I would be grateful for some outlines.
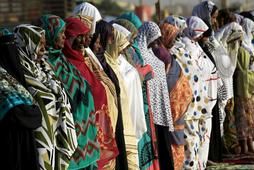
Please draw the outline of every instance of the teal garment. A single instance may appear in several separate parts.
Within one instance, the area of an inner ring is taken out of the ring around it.
[[[43,29],[44,27],[45,32],[45,36],[47,41],[47,45],[53,47],[54,47],[54,44],[59,34],[63,29],[65,26],[65,22],[58,16],[49,14],[47,15],[43,15],[40,19],[40,25]]]
[[[135,25],[135,26],[138,30],[142,25],[142,23],[138,16],[133,12],[127,12],[123,14],[118,17],[120,19],[127,19],[128,20]]]
[[[2,36],[11,35],[12,33],[6,28],[0,28],[0,36]]]
[[[33,99],[31,95],[29,93],[23,86],[19,84],[17,80],[13,78],[10,74],[6,73],[8,72],[1,67],[0,68],[0,120],[2,120],[8,111],[18,105],[24,104],[25,105],[32,105],[33,103]]]

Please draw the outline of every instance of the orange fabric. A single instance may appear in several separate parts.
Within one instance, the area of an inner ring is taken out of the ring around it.
[[[174,169],[177,170],[181,170],[183,169],[184,157],[184,145],[176,145],[172,144],[171,146],[172,150],[174,165]]]
[[[186,111],[191,101],[193,96],[192,92],[188,79],[184,76],[182,72],[181,71],[180,77],[175,86],[172,90],[170,94],[170,100],[172,116],[174,123],[174,126],[178,126],[179,125],[175,125],[175,122],[183,116],[183,115]],[[184,127],[185,126],[182,126],[182,130]]]

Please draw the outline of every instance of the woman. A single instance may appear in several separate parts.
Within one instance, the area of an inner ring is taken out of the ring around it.
[[[200,3],[193,8],[192,15],[200,18],[210,27],[214,30],[216,31],[218,28],[217,19],[218,15],[218,11],[219,12],[217,7],[212,1],[208,0],[207,0]]]
[[[136,37],[132,46],[133,46],[134,50],[135,50],[133,54],[132,52],[133,58],[132,56],[136,68],[140,74],[141,79],[143,82],[142,88],[143,90],[144,108],[146,120],[147,128],[147,132],[139,142],[138,146],[139,152],[139,159],[140,167],[146,169],[158,169],[159,167],[158,157],[157,142],[154,124],[153,117],[150,105],[149,100],[148,101],[149,95],[147,89],[147,81],[153,78],[154,75],[151,67],[149,64],[145,64],[139,48],[138,45]],[[142,26],[142,23],[138,16],[133,13],[134,12],[128,12],[123,14],[118,18],[121,19],[126,19],[138,29]]]
[[[240,149],[236,134],[235,120],[235,116],[233,112],[234,108],[234,104],[233,99],[234,95],[233,88],[233,75],[236,68],[237,62],[237,56],[241,40],[243,36],[243,31],[241,26],[234,22],[225,26],[216,32],[215,37],[220,43],[218,46],[222,46],[226,51],[226,55],[221,55],[224,57],[216,59],[216,63],[218,63],[218,69],[220,69],[219,74],[222,79],[225,93],[226,95],[222,101],[219,105],[221,114],[225,119],[224,124],[222,120],[224,132],[223,137],[223,142],[226,153],[241,153]],[[223,63],[223,67],[219,67],[219,63]]]
[[[129,100],[127,91],[126,86],[119,67],[118,63],[119,55],[128,47],[129,43],[127,39],[120,31],[114,30],[114,40],[112,44],[108,45],[105,53],[105,57],[108,64],[111,66],[115,73],[119,81],[119,83],[121,91],[120,96],[121,100],[121,104],[123,115],[123,120],[124,134],[126,146],[127,159],[128,163],[128,168],[131,169],[136,169],[140,166],[138,164],[137,151],[137,144],[138,142],[135,136],[135,131],[133,126],[132,125],[130,105],[129,105],[131,101]]]
[[[80,72],[82,76],[86,79],[91,87],[92,94],[94,99],[95,110],[96,122],[99,130],[98,133],[98,140],[100,144],[100,159],[98,162],[98,169],[101,169],[117,156],[118,152],[115,141],[113,133],[113,129],[111,124],[111,120],[109,116],[109,112],[108,108],[106,91],[104,87],[101,83],[91,71],[86,64],[84,57],[82,53],[82,49],[86,48],[89,43],[90,45],[90,40],[88,37],[89,29],[79,19],[73,18],[65,18],[66,25],[65,36],[66,34],[65,46],[64,44],[63,52],[69,62],[76,66],[76,67]]]
[[[214,81],[210,79],[212,71],[214,67],[213,63],[210,60],[205,54],[197,42],[201,38],[203,33],[208,29],[207,25],[198,17],[193,16],[188,18],[186,22],[188,26],[184,31],[185,35],[182,39],[182,43],[185,45],[185,49],[180,47],[176,47],[172,49],[173,54],[176,56],[177,60],[181,67],[184,71],[184,75],[187,76],[190,85],[192,90],[193,98],[191,103],[188,107],[185,117],[185,127],[184,131],[185,139],[185,155],[184,168],[189,169],[205,169],[208,156],[209,146],[209,140],[211,129],[211,113],[213,106],[212,99],[209,95],[209,91],[208,87],[209,81]]]
[[[96,25],[96,29],[90,44],[90,48],[95,51],[97,51],[96,56],[100,62],[104,70],[104,71],[110,79],[114,84],[116,90],[117,98],[117,103],[118,113],[116,123],[116,127],[115,131],[116,137],[117,146],[119,151],[119,155],[116,159],[116,167],[114,167],[118,170],[119,169],[128,170],[128,165],[126,153],[126,148],[124,136],[123,117],[121,103],[121,96],[120,98],[121,91],[119,82],[117,77],[114,71],[111,67],[107,62],[104,54],[106,50],[107,45],[112,43],[114,38],[114,33],[113,35],[114,30],[113,26],[105,21],[101,20]],[[100,49],[95,49],[98,48]]]
[[[164,63],[157,58],[154,54],[152,50],[153,45],[155,44],[157,39],[161,36],[161,32],[158,26],[153,22],[145,22],[141,27],[138,34],[137,38],[138,46],[140,50],[144,60],[144,64],[149,64],[152,66],[155,75],[154,78],[148,81],[148,93],[150,98],[151,108],[153,114],[153,118],[155,126],[157,133],[159,152],[159,158],[160,168],[163,169],[168,168],[173,169],[173,163],[171,155],[170,157],[171,151],[169,137],[169,131],[174,131],[170,107],[170,103],[168,93]],[[164,146],[166,146],[168,150],[164,150]]]
[[[64,33],[65,29],[65,23],[60,17],[53,15],[45,15],[40,18],[41,25],[45,30],[46,39],[47,43],[48,54],[48,61],[52,67],[55,73],[56,77],[58,77],[63,84],[68,96],[71,103],[75,126],[78,142],[78,147],[73,155],[68,169],[79,169],[88,167],[96,165],[96,162],[99,158],[99,145],[97,141],[97,129],[95,123],[94,102],[93,97],[91,92],[91,88],[86,80],[82,77],[81,73],[77,70],[75,66],[68,62],[61,50],[64,46],[65,38],[66,38]],[[89,152],[85,149],[89,147]]]
[[[172,143],[172,150],[174,161],[174,169],[182,169],[184,161],[184,119],[186,111],[192,99],[192,92],[187,77],[184,75],[180,66],[177,62],[176,59],[169,54],[170,50],[173,46],[179,31],[175,26],[165,23],[160,26],[162,34],[162,44],[167,48],[161,47],[153,49],[154,52],[164,63],[169,65],[169,69],[166,71],[167,75],[167,82],[169,93],[170,99],[170,103],[174,125],[175,130],[170,135]],[[169,50],[167,52],[166,48]]]
[[[39,169],[39,164],[38,153],[36,147],[36,143],[35,139],[34,130],[41,126],[42,117],[41,112],[39,108],[36,104],[33,98],[27,90],[27,85],[25,81],[24,73],[21,66],[19,57],[17,55],[17,47],[15,43],[15,36],[6,29],[0,31],[2,35],[0,37],[0,48],[1,52],[0,69],[0,132],[2,137],[0,141],[0,149],[1,153],[2,153],[0,157],[2,166],[7,167],[11,170]]]
[[[94,53],[100,52],[97,50],[100,50],[101,46],[100,47],[99,42],[100,38],[98,38],[96,42],[95,41],[96,45],[99,45],[99,48],[98,46],[92,49],[91,51],[90,47],[85,47],[82,49],[83,57],[84,55],[84,60],[86,64],[89,68],[94,74],[98,80],[100,80],[106,91],[108,104],[108,107],[111,120],[113,129],[113,131],[115,131],[117,116],[117,111],[118,113],[117,106],[117,96],[115,87],[113,83],[107,75],[104,70],[101,64],[98,59]],[[85,19],[83,19],[89,16],[78,15],[70,18],[77,18],[81,20],[84,24],[89,25],[88,21]],[[91,43],[91,40],[89,36],[88,42],[87,45]],[[91,29],[91,25],[87,28]]]
[[[138,72],[137,71],[133,66],[129,64],[125,57],[125,53],[123,53],[119,55],[119,67],[120,71],[125,83],[128,97],[130,101],[129,105],[131,113],[132,125],[136,134],[136,137],[139,141],[143,135],[146,131],[145,117],[143,105],[143,101],[141,83]],[[130,38],[131,33],[125,28],[117,24],[113,24],[113,27],[117,30],[123,33],[128,39],[129,40],[131,40],[131,36]]]
[[[43,119],[41,127],[35,130],[35,132],[39,155],[40,165],[44,169],[67,169],[71,157],[77,146],[77,142],[73,119],[71,108],[68,98],[60,82],[56,78],[52,69],[45,61],[43,57],[45,50],[45,37],[44,30],[38,27],[31,25],[20,25],[14,28],[14,32],[17,39],[18,47],[18,54],[20,58],[22,67],[24,71],[26,82],[29,88],[29,92],[33,95],[33,98],[37,101],[41,111]],[[50,167],[46,164],[50,164]]]

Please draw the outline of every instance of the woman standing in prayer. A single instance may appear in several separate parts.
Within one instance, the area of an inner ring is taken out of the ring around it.
[[[17,39],[18,49],[18,54],[25,76],[26,82],[29,88],[29,92],[33,95],[33,98],[37,101],[41,111],[43,119],[41,127],[35,130],[35,135],[37,144],[37,148],[39,153],[40,167],[44,169],[67,169],[72,155],[77,147],[77,141],[73,118],[69,101],[60,81],[56,78],[52,69],[43,57],[45,50],[45,33],[42,28],[31,25],[20,25],[14,28],[14,32]]]
[[[91,91],[91,87],[74,65],[68,62],[62,51],[64,44],[66,38],[64,33],[65,31],[65,23],[60,17],[53,15],[45,15],[40,18],[41,25],[45,30],[46,39],[47,43],[48,55],[48,61],[52,67],[55,73],[56,77],[58,77],[64,86],[68,96],[71,103],[78,143],[78,147],[73,155],[68,169],[77,169],[86,168],[90,166],[97,166],[96,163],[100,156],[99,151],[99,145],[97,141],[97,131],[95,118],[95,114],[94,101]],[[89,152],[87,152],[87,148],[89,148]]]
[[[220,43],[220,44],[226,51],[226,55],[221,55],[222,57],[216,63],[220,64],[221,62],[223,65],[223,67],[219,67],[221,71],[220,77],[222,78],[224,89],[226,95],[225,96],[222,104],[225,109],[220,112],[225,115],[225,120],[223,124],[224,129],[223,138],[223,142],[226,152],[231,153],[241,153],[238,141],[235,123],[234,107],[234,103],[233,96],[234,98],[233,85],[233,75],[236,68],[237,62],[237,56],[240,45],[240,41],[242,40],[243,36],[243,31],[241,26],[234,22],[228,24],[220,29],[216,32],[215,37]]]
[[[111,67],[107,62],[104,54],[108,45],[113,43],[114,37],[114,30],[113,26],[105,21],[101,20],[96,25],[96,29],[90,44],[90,48],[94,51],[96,56],[100,62],[104,70],[104,71],[110,79],[114,84],[116,90],[117,98],[117,103],[118,113],[116,123],[115,136],[116,134],[116,141],[119,152],[119,154],[116,159],[116,167],[114,167],[118,170],[128,170],[128,165],[127,158],[125,141],[124,136],[123,115],[122,113],[121,100],[120,93],[121,95],[121,90],[119,82],[117,76],[114,71]]]
[[[190,85],[192,90],[193,98],[191,103],[188,107],[185,117],[185,127],[184,131],[185,145],[185,155],[184,168],[189,169],[205,169],[208,156],[209,146],[209,140],[211,129],[211,114],[213,106],[211,102],[211,98],[208,93],[209,91],[208,86],[210,79],[212,71],[214,67],[213,63],[210,60],[205,54],[197,42],[201,38],[203,33],[208,29],[207,25],[198,17],[193,16],[188,18],[186,22],[188,26],[184,31],[185,35],[182,39],[183,44],[183,48],[177,46],[172,48],[172,53],[176,56],[177,60],[181,67],[184,71],[184,75],[187,76]]]
[[[147,131],[138,142],[139,163],[139,167],[142,169],[158,169],[159,167],[158,162],[156,138],[155,130],[153,121],[153,117],[151,113],[151,108],[149,113],[149,110],[147,98],[147,89],[146,81],[147,81],[152,78],[153,75],[151,66],[147,64],[148,65],[144,65],[143,59],[140,52],[136,39],[135,39],[137,35],[138,31],[134,24],[131,22],[142,23],[136,15],[131,15],[132,17],[128,18],[132,21],[130,21],[126,19],[118,19],[113,21],[113,22],[123,26],[129,31],[131,32],[131,38],[130,42],[132,42],[131,46],[126,50],[125,54],[126,58],[130,64],[131,64],[136,68],[139,73],[140,78],[143,83],[142,89],[143,93],[143,104],[145,115],[146,121]]]
[[[24,73],[22,69],[18,55],[17,47],[15,43],[15,36],[6,29],[3,30],[0,30],[0,48],[1,52],[0,69],[0,134],[1,132],[0,149],[1,154],[0,158],[2,167],[7,167],[11,170],[23,170],[30,169],[39,170],[39,163],[38,154],[36,146],[36,141],[34,133],[34,130],[38,128],[42,125],[42,117],[41,110],[39,109],[30,93],[27,91],[28,87],[25,80]]]
[[[113,129],[111,123],[107,102],[107,97],[106,92],[104,87],[101,83],[91,71],[86,64],[84,57],[82,53],[82,49],[87,47],[90,43],[90,39],[88,38],[89,34],[89,29],[79,19],[73,18],[66,18],[66,28],[65,32],[66,38],[64,47],[63,52],[69,62],[76,66],[76,67],[80,72],[82,76],[86,79],[91,87],[92,94],[94,99],[95,109],[95,113],[97,126],[99,130],[98,133],[98,140],[100,144],[100,159],[98,162],[98,169],[103,169],[104,166],[108,164],[110,160],[114,159],[117,156],[118,152],[113,133]]]
[[[163,61],[164,61],[165,65],[169,65],[168,71],[166,71],[167,75],[167,83],[169,92],[171,109],[172,113],[172,117],[174,122],[174,131],[170,134],[172,145],[172,150],[174,161],[174,169],[178,170],[183,168],[184,158],[184,120],[185,114],[190,103],[193,97],[191,88],[188,80],[186,76],[184,75],[182,70],[176,59],[170,54],[170,50],[174,45],[176,37],[180,31],[175,27],[166,23],[165,23],[160,26],[162,34],[162,43],[168,50],[164,48],[160,47],[153,50],[156,55]]]
[[[140,27],[139,32],[137,38],[138,46],[140,50],[145,64],[150,64],[154,72],[154,78],[148,81],[148,93],[150,98],[149,100],[151,104],[151,109],[153,114],[153,118],[157,133],[159,152],[159,160],[161,169],[169,169],[167,168],[173,169],[173,164],[172,157],[171,148],[169,144],[170,140],[169,139],[169,132],[174,130],[173,124],[170,107],[170,103],[167,86],[166,78],[165,67],[164,63],[157,58],[154,54],[152,50],[153,45],[155,44],[157,39],[161,36],[161,32],[158,26],[153,22],[146,22]],[[167,146],[167,150],[163,149]]]

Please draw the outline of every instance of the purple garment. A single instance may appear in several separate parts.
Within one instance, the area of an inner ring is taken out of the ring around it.
[[[162,47],[158,47],[154,49],[153,50],[154,54],[162,61],[163,61],[165,65],[171,64],[172,60],[172,58],[168,50]]]

